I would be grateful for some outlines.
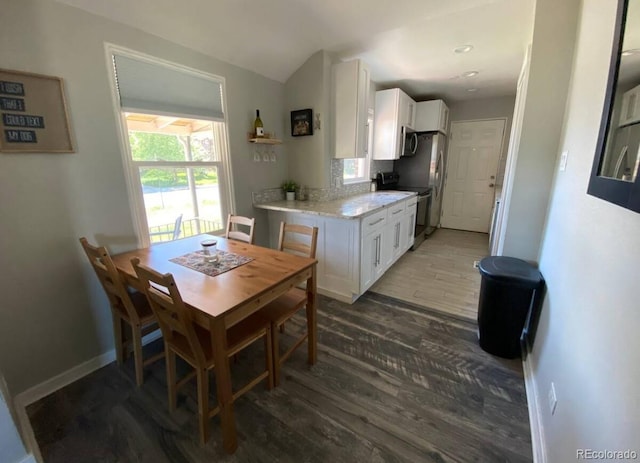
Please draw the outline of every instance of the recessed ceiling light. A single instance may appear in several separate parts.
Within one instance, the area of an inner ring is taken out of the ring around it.
[[[477,88],[469,88],[465,91],[470,92],[476,92],[477,90]]]
[[[479,71],[468,71],[464,73],[461,76],[466,78],[473,77],[479,74]]]
[[[466,53],[472,50],[473,49],[473,45],[467,44],[469,45],[465,45],[455,48],[454,51],[456,53]]]
[[[640,49],[638,48],[634,48],[636,49],[629,49],[622,52],[622,56],[632,56],[630,55],[640,54]]]

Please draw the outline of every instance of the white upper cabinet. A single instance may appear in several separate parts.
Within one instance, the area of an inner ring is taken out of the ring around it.
[[[449,113],[449,109],[443,100],[430,100],[432,101],[416,102],[416,108],[415,125],[414,129],[419,132],[436,131],[446,134],[448,133]]]
[[[624,126],[630,124],[635,123],[640,121],[640,85],[631,89],[624,93],[620,115],[619,126]]]
[[[334,145],[334,158],[361,158],[367,156],[369,127],[368,118],[368,100],[370,84],[370,71],[362,61],[354,60],[333,65],[332,100],[334,111],[333,123]]]
[[[399,88],[384,90],[376,92],[375,110],[373,160],[391,160],[400,158],[403,144],[403,127],[414,128],[416,120],[416,102]]]

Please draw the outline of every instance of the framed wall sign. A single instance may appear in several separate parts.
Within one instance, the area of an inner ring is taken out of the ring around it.
[[[291,134],[293,137],[302,136],[313,135],[313,124],[312,117],[313,113],[312,109],[305,109],[301,110],[291,111]]]
[[[70,128],[64,94],[62,78],[17,71],[0,69],[0,152],[40,152],[63,153],[74,152],[70,134]]]

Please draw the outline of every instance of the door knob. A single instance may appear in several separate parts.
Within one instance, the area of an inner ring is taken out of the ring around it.
[[[490,187],[494,188],[493,187],[495,186],[494,183],[490,183],[489,186]]]

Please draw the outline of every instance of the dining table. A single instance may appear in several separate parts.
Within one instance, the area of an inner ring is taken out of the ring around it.
[[[207,234],[203,234],[158,244],[114,255],[113,262],[127,283],[138,290],[143,290],[130,261],[136,256],[142,264],[162,273],[171,273],[186,305],[192,312],[194,322],[208,329],[211,334],[211,343],[215,364],[214,372],[216,381],[217,398],[220,412],[223,447],[227,453],[234,453],[238,446],[229,360],[227,356],[227,330],[291,289],[306,282],[307,301],[306,310],[309,341],[308,364],[316,364],[317,347],[316,294],[317,290],[316,273],[317,260],[272,249]],[[217,250],[251,259],[246,263],[214,276],[209,275],[175,262],[179,257],[202,251],[201,242],[215,239]]]

